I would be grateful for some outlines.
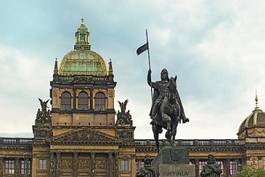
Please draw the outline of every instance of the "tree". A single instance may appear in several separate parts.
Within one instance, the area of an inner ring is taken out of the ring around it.
[[[241,170],[234,176],[237,177],[265,177],[265,170],[263,169],[255,169],[248,167],[243,167],[242,170]]]

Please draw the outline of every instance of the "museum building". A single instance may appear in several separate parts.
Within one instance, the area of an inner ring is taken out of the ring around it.
[[[134,132],[133,119],[126,107],[127,101],[120,103],[120,111],[114,109],[116,83],[114,79],[113,69],[111,60],[106,64],[104,59],[99,54],[92,50],[89,41],[89,32],[83,20],[75,34],[76,42],[73,49],[64,56],[60,63],[56,59],[53,74],[53,79],[50,83],[50,98],[51,110],[47,109],[48,101],[40,100],[41,104],[40,108],[37,112],[33,129],[34,138],[16,138],[0,137],[0,177],[123,177],[135,177],[137,170],[143,166],[145,157],[153,158],[158,154],[153,139],[134,139]],[[238,139],[176,139],[175,146],[189,148],[189,162],[196,165],[196,176],[198,177],[202,168],[206,163],[208,154],[213,154],[222,168],[222,177],[231,177],[243,166],[250,166],[254,168],[265,168],[265,114],[258,106],[258,98],[256,98],[256,106],[249,116],[243,119],[238,131]],[[162,139],[161,144],[165,143]]]

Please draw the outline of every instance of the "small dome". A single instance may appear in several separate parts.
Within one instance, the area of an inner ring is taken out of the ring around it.
[[[104,60],[99,54],[95,52],[90,49],[89,38],[89,33],[82,19],[80,26],[77,30],[75,34],[76,39],[76,43],[73,50],[67,53],[63,58],[60,64],[59,73],[59,75],[85,75],[102,76],[106,76],[107,72],[106,65]]]
[[[244,130],[252,128],[265,128],[265,112],[262,111],[258,106],[258,98],[257,95],[255,99],[256,103],[256,107],[255,108],[249,116],[241,123],[238,133],[238,135],[242,133]]]
[[[254,128],[265,128],[265,111],[264,113],[261,109],[257,108],[242,122],[242,124],[240,126],[238,133],[238,134],[242,133],[245,129]]]

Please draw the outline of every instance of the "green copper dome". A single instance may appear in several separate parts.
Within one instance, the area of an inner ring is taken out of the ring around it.
[[[105,62],[103,58],[97,53],[91,50],[90,47],[88,37],[89,37],[89,33],[86,26],[83,22],[83,19],[81,23],[81,24],[76,33],[75,34],[76,39],[76,43],[73,50],[67,53],[63,58],[60,64],[59,73],[61,75],[86,75],[101,76],[105,76],[107,75],[107,71]]]

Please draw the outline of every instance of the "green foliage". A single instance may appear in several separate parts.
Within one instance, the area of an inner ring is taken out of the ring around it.
[[[237,177],[265,177],[265,170],[263,169],[255,169],[248,167],[243,167],[242,170],[241,170],[234,176]]]

